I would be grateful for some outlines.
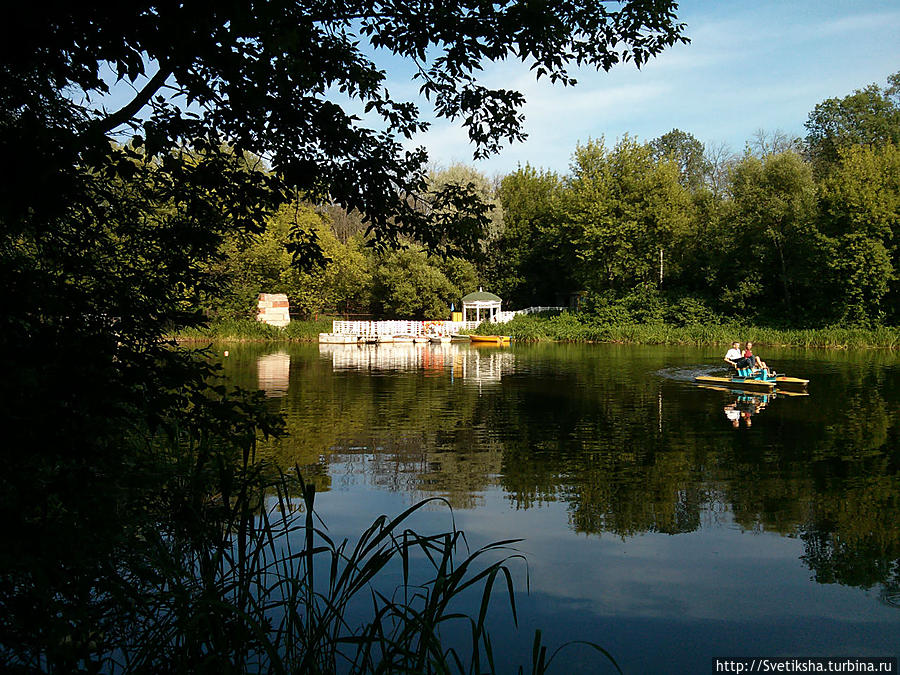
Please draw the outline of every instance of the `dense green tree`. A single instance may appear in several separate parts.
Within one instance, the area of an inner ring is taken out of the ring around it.
[[[838,150],[838,160],[832,173],[822,181],[823,232],[833,235],[852,232],[860,233],[881,241],[890,249],[896,249],[900,242],[900,146],[889,143],[879,148],[868,145],[847,147]]]
[[[830,98],[816,105],[810,113],[806,124],[807,134],[806,141],[809,153],[817,169],[823,171],[839,160],[839,150],[843,147],[866,144],[880,146],[886,143],[900,144],[900,72],[889,76],[889,86],[884,90],[874,83],[842,98]]]
[[[801,305],[808,300],[816,281],[816,251],[821,243],[815,228],[816,190],[810,167],[797,153],[788,152],[769,155],[762,159],[748,155],[734,168],[732,191],[734,205],[734,230],[729,237],[732,247],[729,252],[740,277],[732,287],[726,289],[726,298],[731,302],[751,301],[758,311],[771,313],[779,305],[787,318],[797,319],[795,298],[799,295]]]
[[[432,262],[443,274],[455,289],[459,298],[475,290],[479,284],[479,278],[476,267],[471,261],[456,257],[435,257]],[[453,304],[458,311],[461,307],[460,303],[453,299]]]
[[[649,142],[656,159],[670,159],[678,165],[681,173],[681,184],[693,192],[698,191],[705,183],[710,167],[706,157],[704,145],[693,135],[677,128]]]
[[[361,236],[356,235],[343,244],[338,241],[328,227],[323,224],[315,231],[325,257],[322,264],[306,270],[299,270],[289,263],[283,267],[274,288],[288,295],[292,313],[308,318],[326,312],[368,314],[371,308],[373,277],[373,257],[371,249],[367,249]]]
[[[474,269],[469,262],[458,261],[455,266],[429,256],[416,246],[405,250],[388,252],[379,260],[374,272],[373,303],[377,314],[385,318],[438,320],[449,319],[451,303],[460,306],[460,298],[467,292],[452,283],[443,270],[449,271],[459,279],[468,279],[474,277]],[[460,268],[468,266],[468,274]]]
[[[334,310],[340,313],[355,314],[370,314],[373,300],[373,262],[370,249],[366,247],[363,238],[358,235],[343,245],[337,242],[327,242],[325,252],[330,261],[325,268],[326,285],[330,290],[330,296],[327,301],[316,307],[306,310],[308,315],[311,310],[319,313]]]
[[[882,242],[860,233],[848,233],[828,240],[826,262],[822,280],[832,291],[829,318],[843,325],[870,327],[882,323],[887,315],[882,301],[890,290],[890,283],[896,279],[890,257]]]
[[[298,203],[281,207],[266,223],[265,229],[256,236],[249,237],[236,233],[230,233],[223,243],[222,260],[214,265],[213,272],[221,282],[217,295],[207,298],[206,309],[213,318],[244,318],[255,315],[258,293],[288,293],[295,304],[299,299],[298,295],[299,287],[298,280],[301,276],[311,280],[321,276],[324,260],[309,270],[302,272],[293,268],[289,248],[291,240],[290,235],[293,228],[300,228],[304,231],[315,233],[318,244],[323,245],[323,234],[334,239],[330,232],[324,232],[323,220],[311,206]],[[331,248],[326,255],[334,252]]]
[[[308,204],[296,203],[281,208],[268,222],[264,231],[254,238],[231,237],[226,241],[224,261],[215,267],[215,273],[223,281],[219,296],[209,298],[208,309],[215,317],[247,318],[255,315],[257,293],[286,293],[290,302],[292,314],[307,317],[328,312],[347,314],[383,314],[390,317],[421,318],[417,312],[424,312],[431,318],[442,317],[449,302],[459,305],[458,298],[479,285],[474,263],[457,257],[427,256],[420,246],[414,245],[402,255],[378,253],[369,246],[359,233],[342,242],[335,236],[327,215],[320,214]],[[313,234],[324,256],[321,263],[302,270],[293,265],[290,253],[291,234],[298,226]]]
[[[655,161],[652,148],[625,137],[610,151],[601,142],[592,141],[576,149],[565,193],[565,213],[575,231],[578,277],[587,289],[594,291],[625,291],[638,284],[661,284],[666,265],[678,267],[680,256],[673,256],[674,245],[686,235],[690,223],[691,203],[689,192],[681,185],[679,167],[669,160]]]
[[[835,320],[864,325],[897,318],[897,313],[887,314],[896,304],[896,284],[892,296],[887,296],[900,271],[898,248],[900,244],[900,150],[891,142],[879,148],[870,145],[852,146],[839,149],[837,162],[822,183],[820,228],[830,239],[830,254],[828,258],[830,293],[834,301]]]
[[[485,280],[510,306],[519,307],[557,305],[568,294],[579,290],[573,276],[575,256],[572,237],[565,220],[559,213],[561,180],[554,172],[540,171],[527,164],[502,179],[499,191],[504,211],[504,231],[495,242],[490,243],[485,256]]]

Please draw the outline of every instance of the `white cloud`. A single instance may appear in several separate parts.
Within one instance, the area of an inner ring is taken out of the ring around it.
[[[819,39],[830,38],[853,33],[880,33],[887,27],[895,27],[893,32],[896,36],[900,31],[900,11],[892,12],[877,12],[845,16],[812,24],[796,32],[805,39]]]

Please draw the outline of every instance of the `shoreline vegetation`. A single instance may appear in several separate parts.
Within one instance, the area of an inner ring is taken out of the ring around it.
[[[483,334],[504,333],[519,342],[535,342],[691,345],[723,345],[735,340],[750,340],[759,345],[783,347],[846,349],[900,349],[900,327],[880,327],[872,329],[833,327],[810,329],[783,329],[735,323],[678,325],[653,323],[601,323],[590,317],[569,313],[554,316],[527,315],[517,317],[505,324],[483,324],[475,333]],[[182,330],[169,336],[180,343],[205,342],[316,342],[320,333],[332,332],[332,316],[315,320],[294,320],[286,328],[278,328],[250,319],[211,322],[207,327]]]

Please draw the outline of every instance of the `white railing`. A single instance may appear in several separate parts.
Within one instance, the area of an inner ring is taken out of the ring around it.
[[[372,337],[394,335],[408,335],[417,336],[435,334],[448,334],[458,333],[464,330],[474,330],[481,323],[477,321],[404,321],[400,320],[384,321],[352,321],[334,320],[332,332],[336,334]],[[525,309],[510,311],[502,311],[496,317],[494,323],[505,323],[511,320],[518,314],[531,314],[550,311],[567,311],[567,307],[530,307]]]
[[[465,322],[441,321],[348,321],[334,320],[332,333],[339,334],[372,337],[394,335],[403,335],[420,336],[434,334],[443,334],[448,335],[466,330],[473,330],[478,326],[478,322],[473,321]]]

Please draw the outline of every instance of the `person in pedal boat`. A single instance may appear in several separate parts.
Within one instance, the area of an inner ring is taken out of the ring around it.
[[[740,347],[740,342],[734,341],[731,348],[726,353],[724,360],[725,361],[733,366],[737,369],[747,368],[751,367],[752,363],[751,359],[744,357]]]
[[[749,367],[762,370],[767,372],[767,365],[758,356],[754,356],[752,352],[753,343],[748,341],[742,354],[743,359],[749,359]]]

